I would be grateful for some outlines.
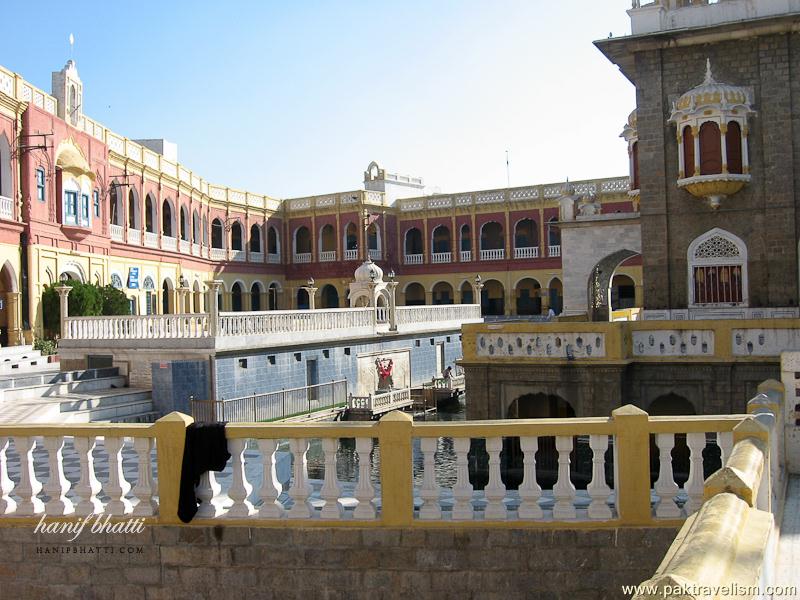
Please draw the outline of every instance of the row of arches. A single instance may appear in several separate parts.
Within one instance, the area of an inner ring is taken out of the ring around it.
[[[313,250],[313,237],[309,226],[302,225],[295,229],[293,237],[293,251],[294,255],[303,254],[311,254]],[[317,242],[318,253],[337,252],[337,233],[333,224],[325,224],[319,230]],[[359,233],[357,225],[350,221],[344,228],[342,238],[342,247],[344,251],[357,251],[359,244]],[[381,252],[382,244],[380,228],[374,223],[367,228],[366,236],[367,248],[372,251]]]
[[[516,222],[514,227],[513,248],[534,248],[540,245],[539,227],[536,221],[530,218],[523,218]],[[478,238],[479,244],[479,250],[497,250],[505,248],[505,237],[503,227],[498,221],[489,221],[481,225]],[[438,225],[431,231],[430,238],[431,253],[442,253],[451,252],[452,242],[450,228],[445,225]],[[406,255],[416,255],[424,253],[423,235],[419,227],[411,227],[404,232],[404,250]],[[546,224],[546,230],[547,242],[549,246],[561,246],[561,237],[557,218],[553,217]],[[472,250],[471,226],[463,223],[458,231],[458,249],[463,252]]]

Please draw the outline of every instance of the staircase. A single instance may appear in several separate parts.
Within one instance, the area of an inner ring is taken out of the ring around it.
[[[20,346],[0,347],[0,375],[5,374],[27,372],[40,370],[44,368],[52,368],[47,356],[42,356],[40,350],[34,350],[32,346],[29,345],[25,346]]]
[[[61,372],[53,365],[24,352],[19,354],[17,361],[11,360],[6,363],[8,370],[0,370],[0,423],[84,423],[100,421],[115,422],[153,422],[158,416],[152,404],[151,390],[127,387],[127,378],[119,374],[118,367]],[[0,362],[6,357],[6,352],[0,352]]]

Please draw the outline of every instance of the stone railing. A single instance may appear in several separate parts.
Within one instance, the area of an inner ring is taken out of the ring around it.
[[[501,248],[499,249],[480,249],[480,260],[484,261],[495,260],[503,260],[505,257],[505,250]]]
[[[434,324],[449,323],[472,323],[482,321],[480,305],[470,304],[462,304],[460,305],[440,305],[406,306],[397,307],[397,325],[404,325],[426,323]]]
[[[295,253],[293,256],[293,264],[303,264],[310,263],[312,259],[312,255],[309,251],[308,253]]]
[[[263,263],[264,261],[264,256],[265,256],[263,252],[258,252],[250,251],[248,254],[248,262]]]
[[[273,264],[280,264],[281,262],[281,254],[276,254],[270,253],[266,256],[268,256],[268,263]]]
[[[461,251],[460,252],[460,262],[469,262],[472,260],[471,255],[472,255],[471,251],[467,250],[463,250]]]
[[[171,236],[161,235],[161,248],[165,250],[172,251],[177,251],[177,238]]]
[[[423,254],[404,254],[404,264],[409,265],[419,265],[423,264],[423,260],[424,256]]]
[[[409,527],[437,521],[447,528],[451,522],[480,521],[488,527],[513,521],[521,526],[557,522],[567,526],[578,521],[591,521],[612,526],[644,526],[659,522],[673,526],[698,509],[702,501],[702,475],[693,461],[690,487],[675,496],[668,493],[652,503],[657,494],[650,486],[650,435],[717,434],[711,440],[752,429],[754,419],[748,415],[652,417],[631,405],[616,409],[610,417],[451,423],[414,423],[410,416],[395,410],[377,422],[304,424],[228,423],[225,429],[231,458],[218,484],[214,472],[203,476],[196,492],[201,504],[193,525],[216,524],[255,526],[277,521],[301,527],[310,521],[359,526],[367,521],[382,527]],[[0,519],[34,524],[43,514],[74,519],[93,514],[153,516],[152,523],[177,524],[178,495],[186,427],[193,419],[173,412],[151,425],[12,425],[0,427]],[[522,464],[517,483],[507,487],[499,458],[506,440],[517,448]],[[310,440],[321,440],[322,474],[311,480],[306,459]],[[434,454],[449,448],[450,478],[436,479]],[[476,463],[488,463],[488,484],[473,487]],[[338,480],[338,468],[355,469],[350,483]],[[674,517],[659,517],[658,506],[675,504]],[[347,454],[341,440],[355,440],[353,457]],[[570,477],[580,471],[582,483],[577,490]],[[766,448],[772,443],[770,429],[763,432]],[[471,448],[480,456],[475,463],[467,459]],[[613,465],[605,460],[609,448],[613,453]],[[569,461],[573,449],[580,461]],[[662,474],[672,463],[662,463]],[[251,481],[261,481],[255,490]]]
[[[203,338],[209,335],[207,314],[175,314],[171,315],[123,316],[99,317],[68,317],[66,325],[68,339],[95,340],[121,340],[187,338]]]
[[[217,261],[227,260],[228,254],[226,249],[222,248],[216,248],[212,247],[210,250],[210,259]]]
[[[13,201],[10,197],[0,196],[0,218],[8,220],[13,220],[14,216]]]
[[[376,261],[382,260],[382,251],[379,249],[369,249],[368,253],[371,260]]]
[[[243,250],[234,250],[236,249],[230,251],[230,259],[236,262],[246,262],[247,258],[246,252]]]
[[[159,234],[152,232],[144,232],[144,246],[151,248],[158,248],[159,240]],[[128,229],[128,239],[130,244],[132,230]],[[140,235],[140,231],[136,230],[136,234]]]
[[[123,242],[124,240],[124,230],[122,226],[118,225],[110,224],[110,237],[112,241]]]
[[[551,257],[560,257],[561,255],[561,246],[559,245],[549,245],[548,248],[548,256]]]
[[[451,261],[451,252],[441,252],[437,253],[433,253],[431,256],[431,261],[433,264],[450,263]]]
[[[344,250],[344,259],[347,260],[357,260],[358,258],[358,250],[356,249],[348,249]]]
[[[349,395],[347,402],[347,410],[370,412],[371,415],[379,415],[394,410],[405,408],[411,406],[413,402],[410,388],[405,388],[361,396]]]
[[[132,245],[140,246],[142,238],[142,233],[139,229],[127,228],[127,244]],[[149,234],[145,233],[145,245],[147,245],[147,235]],[[151,247],[157,247],[157,243]]]
[[[179,240],[179,251],[184,254],[189,254],[190,252],[190,242],[187,240],[180,239],[182,240]]]
[[[332,251],[321,251],[319,255],[319,262],[332,262],[336,260],[336,250]]]
[[[229,336],[283,334],[290,332],[322,332],[330,330],[338,330],[357,329],[371,326],[373,309],[369,307],[350,309],[334,309],[312,310],[220,313],[218,335],[222,337]]]
[[[514,247],[514,259],[524,259],[539,258],[539,247]]]

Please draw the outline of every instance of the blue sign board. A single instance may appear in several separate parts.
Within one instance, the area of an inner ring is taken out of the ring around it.
[[[138,267],[132,267],[129,269],[128,286],[129,289],[139,289],[139,271]]]

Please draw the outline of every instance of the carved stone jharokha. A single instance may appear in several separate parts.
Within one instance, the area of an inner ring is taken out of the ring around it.
[[[712,208],[718,208],[723,198],[738,193],[750,180],[748,146],[748,118],[756,112],[751,108],[750,93],[744,88],[717,82],[712,76],[710,60],[707,60],[705,79],[702,84],[685,93],[674,103],[669,122],[676,124],[679,168],[679,178],[677,184],[695,197],[707,199]]]

